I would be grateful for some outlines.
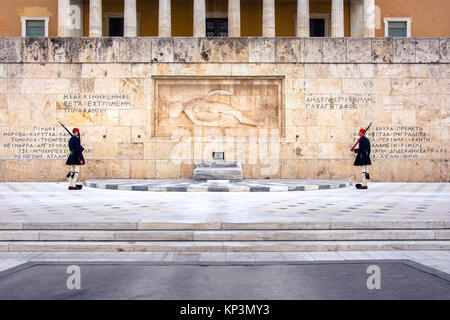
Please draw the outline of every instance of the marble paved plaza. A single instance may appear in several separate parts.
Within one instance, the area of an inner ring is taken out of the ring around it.
[[[385,222],[394,221],[409,222],[424,221],[450,224],[450,183],[371,183],[368,190],[357,190],[353,187],[303,192],[246,193],[224,193],[198,192],[194,193],[174,192],[138,192],[119,190],[106,190],[86,187],[79,191],[67,191],[67,183],[0,183],[0,225],[7,223],[27,223],[36,221],[43,222],[91,222],[182,222],[189,223],[226,222],[259,223],[275,221],[279,222],[332,221],[352,222],[359,221]]]
[[[246,223],[250,224],[277,222],[314,222],[350,224],[357,222],[381,223],[385,226],[391,223],[425,223],[450,226],[450,183],[372,183],[366,191],[347,188],[298,192],[250,193],[230,193],[140,192],[98,189],[85,187],[80,191],[67,191],[67,183],[0,183],[0,228],[5,229],[35,222],[92,223],[92,229],[100,227],[102,223],[170,222],[185,223]],[[110,253],[94,252],[75,253],[65,252],[0,252],[0,270],[4,270],[29,261],[116,261],[234,261],[332,261],[380,259],[408,259],[450,273],[450,252],[439,250],[417,251],[392,251],[285,252],[114,252]]]

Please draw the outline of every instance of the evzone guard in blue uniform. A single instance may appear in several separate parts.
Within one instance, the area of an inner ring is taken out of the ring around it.
[[[355,185],[357,189],[368,189],[367,185],[367,181],[370,177],[368,169],[368,166],[371,165],[370,154],[371,150],[370,141],[365,135],[366,129],[360,129],[359,134],[361,136],[358,147],[353,150],[356,154],[356,157],[354,162],[354,166],[359,166],[361,169],[362,182]]]
[[[68,144],[70,150],[70,154],[66,162],[66,165],[70,166],[70,170],[67,176],[69,181],[69,185],[68,190],[80,190],[83,186],[80,184],[76,184],[79,174],[81,166],[85,164],[85,161],[83,156],[83,152],[84,148],[81,146],[80,137],[80,132],[78,128],[73,128],[73,134],[70,139]]]

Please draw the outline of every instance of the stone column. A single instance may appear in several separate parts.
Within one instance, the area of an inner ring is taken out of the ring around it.
[[[375,37],[375,5],[374,0],[362,0],[363,2],[363,15],[362,13],[363,19],[362,17],[363,25],[363,37]]]
[[[299,37],[310,37],[310,19],[309,4],[309,0],[297,0],[297,17],[296,36]]]
[[[206,8],[205,1],[207,0],[194,0],[194,17],[193,36],[196,37],[205,37],[206,35]]]
[[[332,0],[332,21],[331,36],[334,37],[344,37],[344,0]]]
[[[362,12],[363,8],[362,4],[362,0],[351,0],[349,4],[350,4],[350,36],[353,37],[362,37]]]
[[[228,0],[228,36],[231,37],[239,37],[241,36],[240,15],[240,0]]]
[[[136,4],[136,0],[124,0],[124,37],[136,37],[137,35],[137,21]]]
[[[69,14],[70,0],[58,0],[58,36],[61,37],[66,37],[71,35],[68,33],[69,29]]]
[[[159,23],[158,36],[161,37],[170,37],[171,35],[171,0],[159,0]]]
[[[262,36],[265,37],[275,37],[275,0],[263,0],[263,19]]]
[[[90,0],[89,24],[89,37],[102,37],[102,0]]]

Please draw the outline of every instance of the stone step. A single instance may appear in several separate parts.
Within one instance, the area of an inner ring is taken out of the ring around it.
[[[0,251],[8,252],[300,252],[323,251],[376,251],[399,250],[450,250],[450,241],[269,241],[247,242],[209,242],[205,241],[201,242],[172,241],[148,242],[80,242],[46,241],[32,242],[0,242]]]
[[[131,230],[127,231],[115,230],[102,231],[100,230],[86,231],[80,230],[0,230],[0,241],[332,241],[345,241],[352,240],[356,241],[373,240],[450,240],[450,229],[436,229],[422,230],[418,229],[402,230],[364,230],[358,229],[356,230],[218,230],[214,231],[208,230]]]
[[[333,221],[326,221],[308,220],[302,221],[297,219],[296,221],[244,222],[193,222],[127,221],[74,221],[54,222],[50,221],[22,222],[0,222],[0,230],[313,230],[368,229],[378,230],[389,229],[450,229],[450,220],[427,220],[405,221],[399,220],[371,221],[363,220],[341,221],[337,220]]]

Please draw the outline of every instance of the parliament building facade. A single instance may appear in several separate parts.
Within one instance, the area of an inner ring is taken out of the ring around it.
[[[204,37],[216,36],[245,37],[381,37],[389,36],[422,37],[448,37],[450,32],[450,23],[448,17],[450,2],[445,0],[268,0],[27,0],[15,1],[5,0],[0,15],[0,36],[98,37],[132,36],[155,37]]]

